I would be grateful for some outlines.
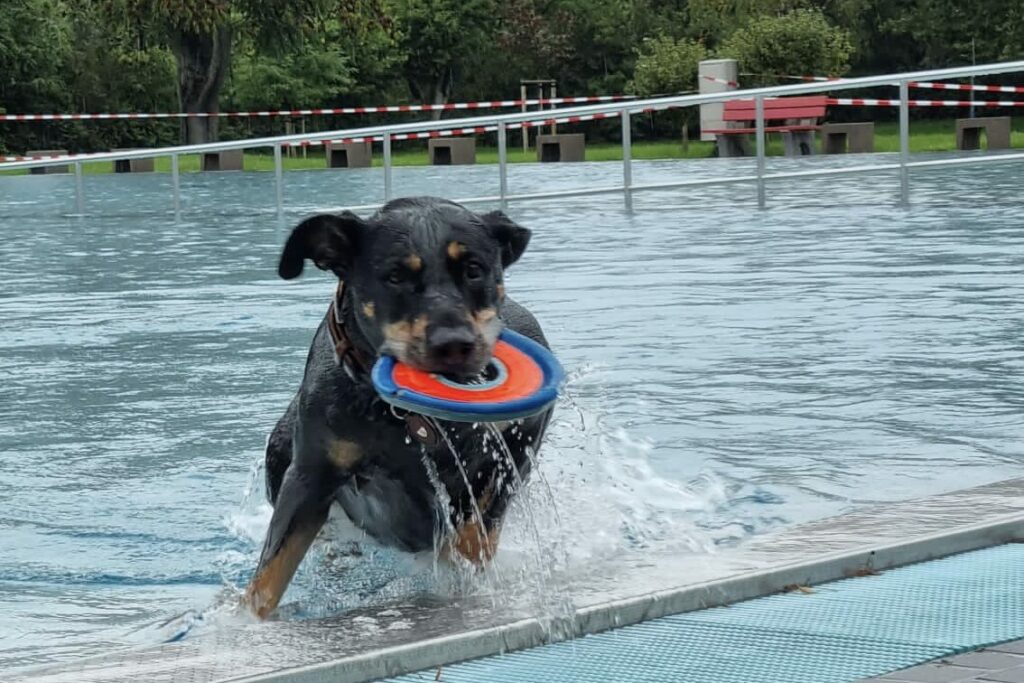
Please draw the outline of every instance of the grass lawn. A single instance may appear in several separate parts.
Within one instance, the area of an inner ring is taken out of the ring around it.
[[[953,151],[955,147],[954,119],[911,121],[911,152],[932,152]],[[632,155],[634,159],[662,159],[707,158],[712,156],[714,142],[691,141],[685,149],[680,141],[634,141]],[[897,152],[899,147],[897,122],[876,123],[875,148],[876,152]],[[285,170],[323,169],[325,165],[323,151],[317,148],[309,148],[305,156],[284,157]],[[393,151],[394,166],[415,166],[428,164],[425,139],[415,148],[401,148]],[[586,146],[586,161],[617,161],[622,159],[621,146],[616,143],[593,143]],[[272,155],[268,149],[265,153],[249,152],[245,153],[245,169],[255,171],[272,171],[274,166]],[[507,154],[511,164],[536,161],[535,151],[523,152],[516,138],[512,136]],[[477,146],[477,162],[483,164],[497,164],[497,148]],[[179,158],[181,172],[199,172],[199,155],[184,155]],[[1024,147],[1024,119],[1014,121],[1011,141],[1012,147]],[[111,162],[96,162],[84,164],[84,172],[88,174],[111,173]],[[770,134],[768,138],[768,155],[781,156],[783,152],[781,136]],[[170,158],[164,157],[155,159],[156,172],[170,173]],[[374,156],[374,166],[382,166],[382,159],[378,148]],[[27,171],[0,171],[0,175],[23,174]]]

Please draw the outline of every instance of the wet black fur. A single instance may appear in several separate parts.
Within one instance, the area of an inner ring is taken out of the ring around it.
[[[484,430],[465,423],[442,423],[462,460],[473,491],[469,491],[450,451],[444,443],[426,453],[452,506],[442,510],[419,444],[408,442],[406,427],[377,396],[365,377],[350,378],[336,360],[324,317],[314,336],[299,390],[271,434],[266,451],[267,494],[275,509],[260,560],[261,569],[274,557],[291,532],[302,526],[321,526],[332,503],[338,502],[352,521],[379,542],[410,551],[434,549],[436,536],[472,518],[470,494],[479,500],[493,480],[496,493],[483,515],[487,528],[499,525],[517,488],[514,468],[525,478],[531,469],[526,449],[539,447],[551,411],[503,428],[515,468],[506,457],[494,458],[497,447]],[[495,307],[504,325],[546,345],[541,328],[529,311],[499,293],[504,269],[517,260],[528,244],[530,233],[499,211],[481,215],[442,199],[411,198],[392,201],[366,221],[350,213],[310,218],[295,228],[284,249],[278,273],[286,280],[300,275],[306,258],[345,280],[348,301],[345,325],[355,344],[369,357],[376,359],[385,323],[426,314],[433,328],[457,323],[458,313]],[[327,456],[327,445],[336,438],[356,443],[362,455],[352,468],[337,467]],[[453,240],[467,246],[466,258],[455,264],[444,248]],[[422,259],[422,270],[411,273],[402,263],[412,252]],[[469,282],[463,269],[470,258],[480,262],[473,275],[484,274]],[[363,304],[374,302],[374,317],[364,315]]]

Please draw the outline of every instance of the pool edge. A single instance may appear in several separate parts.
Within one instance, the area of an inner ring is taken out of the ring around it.
[[[592,634],[665,616],[730,604],[779,592],[791,585],[809,586],[926,561],[1024,539],[1024,500],[1021,509],[977,523],[960,525],[950,530],[923,535],[902,541],[886,543],[866,543],[863,547],[827,553],[816,559],[787,563],[690,585],[612,601],[578,610],[575,636]],[[413,642],[325,662],[230,679],[234,683],[278,682],[285,683],[361,683],[506,652],[525,649],[552,642],[538,619],[526,619],[508,624]]]

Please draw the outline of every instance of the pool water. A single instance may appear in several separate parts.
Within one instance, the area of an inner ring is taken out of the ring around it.
[[[772,182],[768,211],[756,210],[753,187],[743,185],[636,194],[631,212],[617,195],[514,204],[508,213],[535,232],[529,251],[509,273],[509,294],[535,311],[571,378],[542,457],[541,474],[509,521],[498,565],[509,585],[528,590],[536,572],[570,574],[644,555],[691,557],[756,535],[873,503],[920,496],[1024,475],[1024,277],[1023,166],[1004,165],[915,172],[911,209],[897,207],[894,174]],[[87,176],[85,216],[75,216],[72,177],[0,177],[0,318],[0,493],[0,672],[168,638],[164,623],[188,610],[203,611],[246,581],[254,566],[268,517],[259,468],[264,440],[298,385],[309,342],[333,289],[330,278],[314,269],[296,283],[276,279],[276,258],[285,233],[275,217],[273,174],[184,175],[181,218],[173,220],[169,176]],[[288,595],[290,619],[335,613],[380,596],[432,589],[430,563],[367,547],[357,556],[340,544],[309,558]],[[290,172],[286,177],[287,225],[314,210],[381,201],[381,171]],[[493,194],[498,186],[495,167],[396,168],[395,187],[403,194]],[[513,166],[510,183],[517,193],[613,183],[621,172],[617,164]],[[633,177],[640,183],[749,173],[750,160],[636,162]],[[772,170],[865,162],[861,159],[771,160]],[[476,579],[499,591],[506,588],[492,576]]]

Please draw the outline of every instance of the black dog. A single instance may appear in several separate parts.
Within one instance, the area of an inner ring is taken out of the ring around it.
[[[352,522],[379,542],[412,552],[432,549],[482,565],[494,555],[507,504],[529,473],[531,449],[538,448],[551,411],[499,427],[508,446],[506,450],[488,430],[467,423],[433,422],[415,414],[404,415],[383,403],[369,383],[368,370],[381,352],[420,369],[468,379],[484,370],[503,324],[546,345],[539,325],[528,311],[504,296],[503,271],[523,254],[531,234],[498,211],[480,215],[449,201],[433,198],[413,198],[391,201],[366,221],[351,213],[315,216],[299,224],[286,241],[278,271],[285,280],[300,276],[306,258],[339,277],[338,293],[314,336],[300,389],[270,436],[266,452],[267,489],[274,511],[258,566],[245,597],[254,613],[264,618],[276,608],[293,575],[325,521],[332,502],[339,503]]]

